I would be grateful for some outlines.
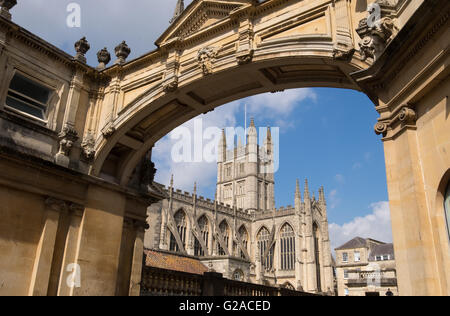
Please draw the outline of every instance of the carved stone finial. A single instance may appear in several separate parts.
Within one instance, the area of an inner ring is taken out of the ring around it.
[[[76,54],[75,59],[76,59],[84,63],[86,63],[86,59],[85,54],[89,51],[90,47],[90,45],[86,39],[86,37],[83,37],[83,38],[76,42],[74,46],[76,51]]]
[[[123,64],[125,63],[127,58],[130,54],[131,53],[131,49],[128,46],[124,40],[123,42],[116,47],[115,48],[115,53],[118,59],[116,60],[115,64]]]
[[[178,0],[177,3],[174,13],[172,19],[168,22],[172,24],[184,11],[184,0]]]
[[[97,68],[98,70],[102,70],[106,68],[106,66],[111,60],[111,56],[106,47],[105,47],[97,53],[97,57],[99,64]]]
[[[17,1],[15,0],[0,0],[0,16],[1,16],[9,20],[11,20],[11,15],[9,11],[16,5],[17,5]]]

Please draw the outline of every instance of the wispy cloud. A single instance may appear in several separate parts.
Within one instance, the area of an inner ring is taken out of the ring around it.
[[[371,238],[385,242],[392,242],[392,230],[391,225],[389,204],[386,200],[385,201],[377,202],[370,205],[371,212],[369,215],[362,217],[356,217],[351,221],[342,225],[331,223],[329,226],[331,245],[333,250],[355,237]]]

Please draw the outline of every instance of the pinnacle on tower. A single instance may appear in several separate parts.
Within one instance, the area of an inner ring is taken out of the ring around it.
[[[255,127],[255,124],[253,116],[251,119],[250,126],[251,127]]]
[[[171,25],[184,11],[184,0],[178,0],[177,3],[174,14],[173,18],[170,21]]]
[[[270,125],[267,129],[267,141],[270,142],[271,142],[272,138]]]
[[[322,204],[326,204],[324,189],[323,185],[319,190],[319,202]]]
[[[198,183],[194,182],[194,189],[193,194],[196,195],[197,195],[197,184]]]
[[[308,182],[308,179],[305,179],[305,183],[304,196],[305,200],[308,199],[309,201],[310,197],[309,188]]]
[[[174,178],[172,173],[170,183],[170,187],[173,188],[174,182]]]
[[[296,181],[296,187],[295,198],[297,198],[301,201],[302,196],[301,198],[300,186],[298,178]]]

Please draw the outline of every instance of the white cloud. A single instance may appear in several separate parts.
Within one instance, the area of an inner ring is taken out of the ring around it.
[[[385,242],[392,242],[392,232],[390,216],[389,202],[381,201],[370,205],[372,213],[364,217],[356,217],[351,221],[342,225],[332,223],[329,225],[329,229],[331,244],[333,250],[338,247],[356,237],[369,238]]]
[[[313,89],[305,88],[303,89],[295,89],[287,90],[281,93],[267,93],[254,96],[245,101],[248,105],[249,113],[272,118],[275,114],[285,118],[291,114],[295,107],[305,100],[317,101],[317,96]]]

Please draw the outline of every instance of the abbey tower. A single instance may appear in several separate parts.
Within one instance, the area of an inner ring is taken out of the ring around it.
[[[270,127],[267,130],[267,134],[264,141],[264,145],[260,147],[258,143],[257,129],[252,118],[248,131],[248,135],[246,143],[242,145],[242,141],[239,137],[238,145],[228,151],[225,131],[223,131],[221,140],[218,147],[217,190],[217,201],[231,206],[235,206],[249,212],[272,210],[275,206],[274,185],[274,173],[270,172],[274,165],[273,146]]]

